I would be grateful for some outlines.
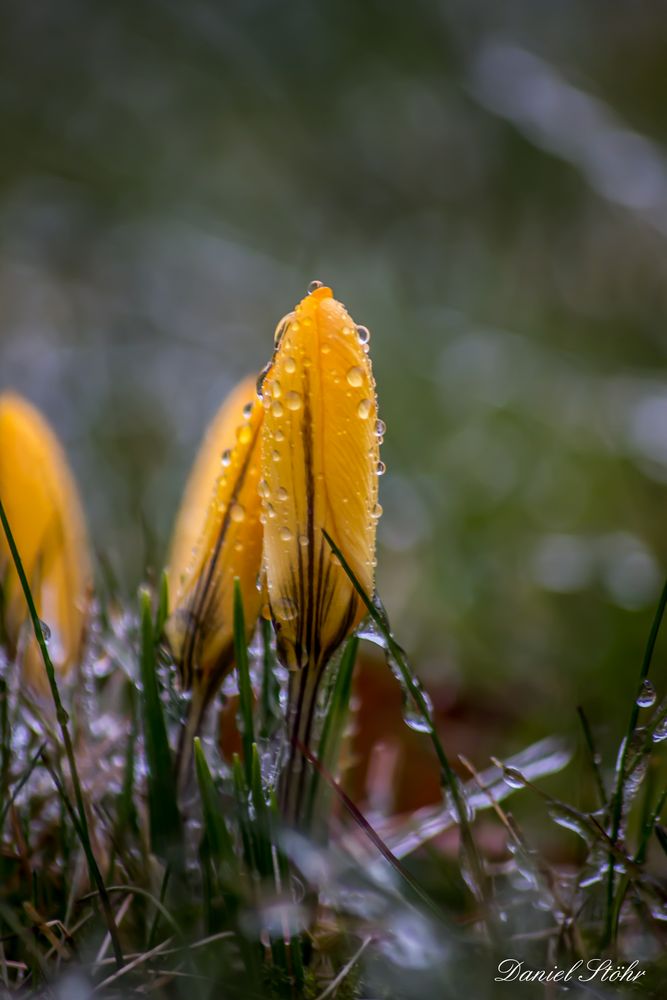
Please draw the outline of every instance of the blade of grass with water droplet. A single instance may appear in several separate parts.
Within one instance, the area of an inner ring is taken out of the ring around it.
[[[419,683],[415,677],[402,649],[394,638],[385,619],[358,581],[338,546],[327,532],[322,530],[328,544],[341,563],[352,584],[364,603],[372,619],[382,634],[388,649],[398,667],[407,690],[428,727],[428,732],[442,770],[444,783],[451,795],[458,818],[464,855],[467,861],[474,888],[473,893],[480,901],[485,898],[485,880],[483,868],[471,830],[464,799],[459,784],[437,732],[430,712]]]
[[[275,672],[275,658],[271,640],[272,634],[272,626],[269,620],[261,618],[261,628],[263,649],[262,670],[262,681],[260,705],[259,736],[263,739],[268,739],[276,732],[282,721],[279,699],[279,685]]]
[[[141,640],[140,667],[142,687],[141,698],[145,747],[148,767],[147,780],[151,847],[155,854],[178,867],[182,865],[182,852],[180,848],[182,837],[181,819],[177,799],[172,757],[168,741],[164,715],[158,687],[156,649],[150,595],[143,591],[140,596]]]
[[[639,715],[638,697],[648,676],[659,632],[667,605],[667,579],[663,587],[649,634],[640,670],[636,695],[630,713],[628,725],[617,768],[616,783],[612,804],[612,813],[610,839],[612,844],[617,844],[621,827],[625,794],[626,768],[631,740],[636,728]],[[617,908],[614,901],[615,887],[614,854],[610,851],[607,873],[607,896],[605,925],[601,943],[602,948],[606,948],[615,938],[615,924],[614,915]]]

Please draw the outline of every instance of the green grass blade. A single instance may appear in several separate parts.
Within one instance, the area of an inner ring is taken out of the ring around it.
[[[667,581],[665,581],[656,610],[647,642],[639,674],[637,689],[628,721],[628,725],[617,769],[616,784],[613,798],[610,837],[613,846],[618,842],[622,820],[625,791],[626,770],[631,739],[636,728],[639,716],[638,698],[644,683],[648,676],[658,636],[667,605]],[[602,941],[602,947],[608,946],[615,936],[616,922],[614,918],[615,910],[614,900],[615,888],[615,857],[610,851],[607,872],[607,902],[605,926]]]
[[[195,737],[194,749],[195,768],[201,801],[204,833],[207,843],[208,852],[217,866],[226,868],[231,874],[239,870],[233,842],[222,815],[218,793],[212,778],[200,740]]]
[[[252,692],[250,676],[244,611],[239,579],[234,580],[234,644],[238,681],[240,705],[239,710],[245,772],[247,786],[251,787],[252,777],[252,748],[255,741],[254,734]]]
[[[140,599],[141,627],[141,644],[140,667],[142,687],[141,697],[145,747],[148,769],[147,779],[151,846],[155,854],[179,867],[183,856],[178,849],[181,840],[181,819],[178,806],[171,751],[169,746],[162,704],[159,692],[157,676],[156,648],[150,597],[146,592],[142,592]]]
[[[465,802],[459,784],[435,727],[432,715],[418,681],[413,673],[403,650],[394,638],[389,628],[386,618],[378,609],[360,584],[341,551],[329,534],[323,529],[324,536],[331,549],[340,561],[345,572],[366,607],[371,618],[381,633],[386,644],[386,648],[400,672],[405,688],[425,722],[432,744],[441,767],[444,784],[450,793],[457,814],[464,854],[470,874],[472,890],[479,900],[485,898],[485,879],[482,865],[472,833]]]
[[[61,700],[57,684],[55,670],[47,646],[42,626],[23,565],[2,501],[0,499],[0,519],[26,602],[35,637],[39,646],[56,712],[74,791],[78,818],[77,827],[92,881],[96,884],[112,944],[117,965],[122,968],[124,961],[117,928],[102,876],[93,851],[81,785],[77,768],[69,726],[69,718]]]
[[[342,655],[329,701],[320,738],[317,757],[326,770],[336,773],[342,737],[347,717],[352,684],[352,680],[359,642],[355,635],[348,640]],[[312,772],[309,789],[309,798],[306,810],[306,824],[310,831],[315,823],[318,829],[326,825],[326,815],[317,815],[323,812],[325,804],[331,799],[330,790],[322,786],[320,772],[316,769]]]
[[[275,672],[275,658],[271,642],[272,634],[271,622],[262,617],[261,626],[263,649],[262,672],[262,682],[260,704],[259,734],[261,738],[268,739],[276,732],[280,725],[282,720],[279,701],[279,684]]]

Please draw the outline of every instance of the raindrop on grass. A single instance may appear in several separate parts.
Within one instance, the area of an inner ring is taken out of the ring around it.
[[[667,717],[664,717],[659,723],[654,730],[651,738],[654,743],[660,743],[667,739]]]
[[[526,784],[526,780],[519,770],[511,767],[503,767],[503,778],[505,782],[510,788],[517,789],[523,788]]]
[[[45,621],[40,619],[40,625],[41,629],[45,642],[49,642],[51,638],[51,629],[49,625]]]
[[[640,708],[650,708],[656,702],[656,692],[652,683],[648,679],[644,679],[640,692],[637,697],[636,702]]]

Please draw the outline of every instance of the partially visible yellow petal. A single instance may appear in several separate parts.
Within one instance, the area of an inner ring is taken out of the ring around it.
[[[233,578],[239,577],[248,630],[254,628],[262,597],[256,585],[261,566],[262,532],[258,491],[260,434],[263,412],[256,394],[255,379],[248,378],[238,385],[226,400],[209,427],[193,467],[177,518],[170,554],[168,576],[171,612],[166,631],[174,655],[178,663],[184,689],[194,687],[204,704],[215,691],[233,663]]]
[[[0,494],[31,588],[38,613],[50,630],[49,650],[55,669],[64,674],[81,659],[92,576],[85,522],[76,486],[59,442],[43,416],[29,403],[17,394],[8,392],[0,395]],[[3,628],[11,656],[16,654],[22,627],[27,619],[27,607],[4,533],[0,531],[0,584],[3,594]],[[47,690],[44,665],[34,636],[29,636],[23,654],[24,675],[31,685],[41,691]]]
[[[375,542],[378,507],[379,443],[375,386],[368,354],[367,331],[358,327],[328,287],[320,287],[307,296],[278,327],[278,345],[261,387],[265,416],[262,437],[262,478],[260,489],[265,507],[265,567],[280,659],[291,670],[307,668],[316,675],[365,614],[364,605],[325,540],[323,529],[335,540],[363,588],[371,595],[374,588]]]

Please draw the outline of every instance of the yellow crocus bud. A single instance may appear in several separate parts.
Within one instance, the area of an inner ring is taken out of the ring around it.
[[[31,404],[14,392],[0,394],[0,496],[27,576],[38,613],[50,632],[49,651],[56,672],[64,675],[81,660],[90,597],[92,575],[85,521],[76,486],[60,443],[44,418]],[[0,531],[0,630],[11,656],[20,655],[25,679],[37,692],[46,693],[49,688],[40,650],[27,622],[27,606],[4,532]]]
[[[168,581],[171,613],[166,628],[167,637],[179,668],[183,689],[193,689],[193,715],[190,722],[195,732],[208,703],[233,663],[233,608],[234,578],[239,577],[248,630],[254,629],[262,597],[256,583],[261,569],[262,531],[258,490],[260,432],[264,412],[257,397],[255,379],[247,378],[233,390],[209,426],[192,470],[177,518],[169,558]]]
[[[334,299],[330,287],[316,286],[277,327],[275,353],[260,386],[265,415],[262,436],[262,478],[260,484],[265,520],[265,567],[271,612],[276,632],[279,659],[292,671],[290,689],[290,736],[294,747],[297,740],[309,744],[320,677],[328,661],[365,614],[364,605],[324,537],[323,528],[334,539],[362,587],[371,595],[374,589],[375,541],[377,520],[381,512],[378,502],[379,436],[375,385],[368,353],[368,330],[356,326],[343,305]]]

